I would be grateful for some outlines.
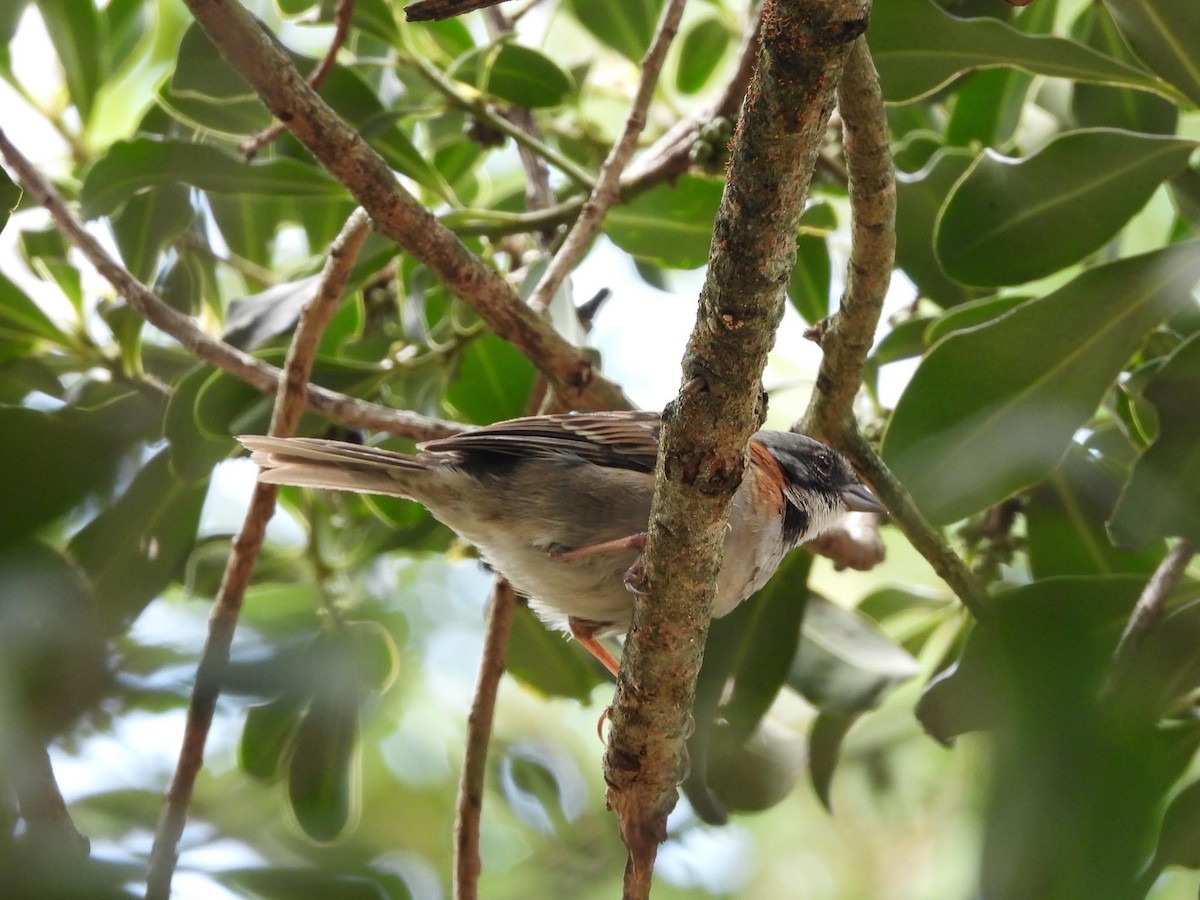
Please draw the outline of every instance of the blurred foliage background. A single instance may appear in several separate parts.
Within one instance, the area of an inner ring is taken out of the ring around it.
[[[1037,0],[1019,11],[996,0],[877,0],[868,37],[888,103],[898,181],[898,272],[858,415],[922,510],[990,586],[992,616],[977,626],[894,526],[882,529],[889,560],[869,573],[841,573],[799,551],[758,599],[715,625],[699,690],[691,773],[659,862],[656,896],[787,898],[1195,897],[1200,859],[1199,593],[1194,569],[1176,581],[1165,610],[1118,669],[1110,660],[1134,602],[1175,541],[1200,541],[1200,240],[1200,9],[1193,0]],[[0,173],[0,881],[14,897],[138,896],[216,588],[254,475],[230,436],[265,430],[271,402],[149,327],[88,268],[29,196]],[[424,510],[402,501],[286,490],[247,599],[175,880],[176,897],[442,898],[449,888],[453,801],[490,577]],[[0,6],[3,125],[138,278],[212,334],[277,365],[329,244],[354,204],[286,133],[247,160],[237,147],[271,118],[175,0],[10,0]],[[536,236],[571,221],[583,195],[565,171],[596,172],[621,124],[660,0],[523,3],[514,34],[493,34],[480,17],[411,25],[388,0],[356,0],[347,41],[320,92],[472,250],[526,289],[546,260]],[[520,610],[502,688],[483,819],[483,897],[615,897],[625,856],[604,798],[594,724],[612,689],[587,657]],[[392,406],[477,424],[524,413],[535,370],[409,256],[371,236],[320,349],[314,382]],[[722,184],[727,118],[696,128],[687,173],[630,189],[576,279],[577,305],[602,286],[617,292],[592,321],[555,308],[555,323],[574,342],[592,341],[604,370],[650,407],[669,399]],[[801,415],[816,367],[800,331],[835,308],[845,263],[849,216],[839,128],[833,121],[801,228],[788,317],[768,375],[775,426]],[[735,69],[750,15],[742,3],[692,2],[651,106],[646,144],[720,93]],[[332,1],[280,0],[248,4],[308,73],[331,41]],[[515,107],[533,111],[558,205],[530,224],[521,165],[494,117]],[[61,816],[38,815],[44,749],[89,855]],[[342,433],[310,414],[304,434]]]

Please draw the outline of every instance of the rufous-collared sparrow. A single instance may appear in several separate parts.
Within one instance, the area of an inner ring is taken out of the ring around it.
[[[258,478],[263,482],[403,496],[421,502],[433,515],[478,549],[487,562],[530,600],[531,607],[547,625],[568,631],[615,675],[619,664],[597,637],[624,633],[631,623],[633,604],[628,575],[645,545],[661,422],[657,412],[609,412],[539,416],[505,421],[420,445],[418,456],[359,445],[311,438],[239,437],[262,469]],[[859,482],[845,458],[828,446],[799,434],[760,430],[749,440],[749,464],[732,502],[713,614],[723,617],[767,582],[787,552],[839,523],[849,511],[884,512],[881,503]]]

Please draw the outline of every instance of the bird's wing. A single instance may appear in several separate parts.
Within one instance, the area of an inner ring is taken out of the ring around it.
[[[488,454],[522,457],[569,455],[601,466],[647,472],[653,471],[657,454],[661,421],[659,413],[622,411],[538,416],[505,421],[419,445],[424,453],[461,455]]]

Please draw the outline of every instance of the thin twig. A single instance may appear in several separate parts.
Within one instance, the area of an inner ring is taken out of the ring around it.
[[[481,871],[480,828],[485,772],[499,683],[505,669],[507,647],[516,605],[516,593],[504,578],[496,578],[491,596],[482,655],[474,697],[467,723],[467,735],[457,799],[454,832],[455,857],[454,874],[454,897],[458,900],[475,900],[478,895],[478,879]]]
[[[14,170],[23,186],[51,214],[63,236],[84,255],[97,270],[145,321],[172,337],[195,356],[236,377],[265,394],[276,394],[282,375],[281,371],[203,332],[192,319],[171,307],[139,281],[104,249],[73,213],[60,195],[0,129],[0,153]],[[461,432],[462,426],[403,410],[395,410],[312,385],[306,393],[309,408],[332,419],[354,426],[425,440]]]
[[[447,288],[474,309],[494,333],[517,348],[538,368],[571,405],[580,408],[620,408],[630,403],[618,385],[600,375],[589,356],[560,336],[550,324],[530,310],[506,280],[445,227],[400,182],[385,160],[305,82],[281,47],[242,4],[213,0],[185,0],[186,5],[220,54],[255,91],[275,116],[286,123],[294,135],[369,213],[378,231],[396,242],[430,270]]]
[[[1162,618],[1168,598],[1179,582],[1197,550],[1196,544],[1182,537],[1170,550],[1160,563],[1137,601],[1115,650],[1110,668],[1110,675],[1102,691],[1102,696],[1112,696],[1132,670],[1144,638],[1154,629]]]
[[[983,586],[962,559],[944,539],[939,531],[929,524],[912,499],[856,425],[852,423],[836,434],[836,444],[870,484],[884,504],[895,522],[915,549],[928,561],[938,576],[942,578],[977,620],[986,620],[988,612],[988,596]]]
[[[669,0],[662,12],[651,42],[641,62],[641,76],[621,133],[605,160],[589,197],[560,248],[550,262],[530,297],[530,306],[537,311],[547,310],[558,289],[583,256],[598,232],[609,209],[619,198],[620,177],[631,157],[646,124],[648,107],[652,99],[666,55],[677,33],[686,0]]]
[[[275,505],[277,486],[259,483],[255,486],[246,517],[236,538],[209,621],[208,634],[198,668],[177,766],[157,829],[150,858],[146,900],[167,900],[195,782],[203,763],[204,750],[245,591]],[[305,305],[286,359],[268,432],[273,436],[292,436],[305,407],[305,393],[320,337],[334,313],[357,256],[370,230],[368,216],[358,209],[349,218],[332,247],[315,296]]]
[[[314,89],[319,88],[333,67],[338,52],[346,41],[353,16],[356,0],[339,0],[333,14],[335,32],[323,56],[308,77],[307,82]],[[247,161],[251,161],[261,149],[275,140],[284,132],[286,127],[283,122],[276,120],[271,126],[252,136],[237,146]]]

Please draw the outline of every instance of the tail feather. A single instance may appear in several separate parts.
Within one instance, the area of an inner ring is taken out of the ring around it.
[[[265,483],[300,486],[411,497],[411,479],[404,476],[428,469],[427,464],[418,457],[350,443],[307,438],[279,438],[246,434],[237,438],[251,453],[252,461],[260,466],[259,480]]]

